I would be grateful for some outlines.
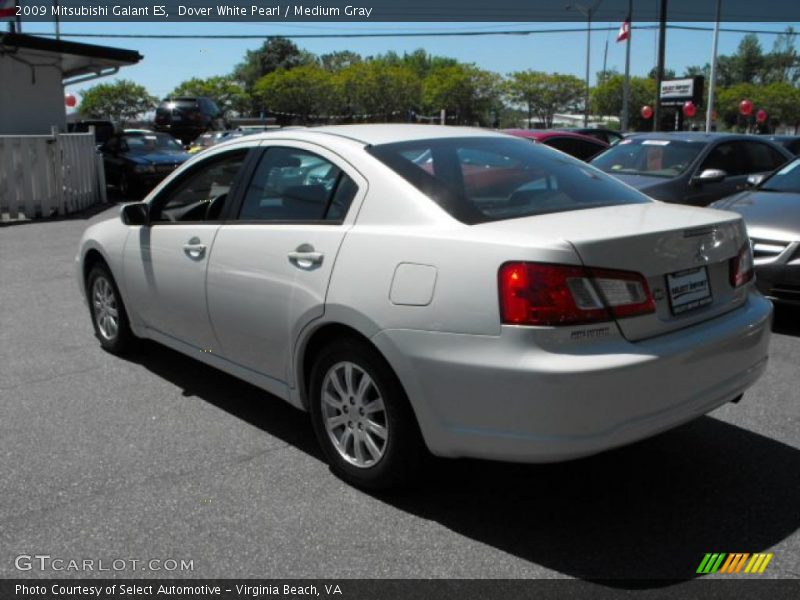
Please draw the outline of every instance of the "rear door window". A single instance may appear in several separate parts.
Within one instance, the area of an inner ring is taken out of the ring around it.
[[[770,172],[787,161],[778,151],[764,143],[756,142],[745,142],[748,153],[748,173]]]
[[[274,147],[267,150],[262,157],[248,187],[239,216],[239,220],[283,222],[342,221],[357,191],[357,186],[340,168],[320,156],[304,150],[285,147]]]

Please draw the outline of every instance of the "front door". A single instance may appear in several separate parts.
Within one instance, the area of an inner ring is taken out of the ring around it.
[[[199,163],[165,188],[150,204],[151,224],[132,232],[126,243],[124,277],[128,294],[146,327],[175,341],[193,346],[199,351],[215,351],[216,342],[209,322],[206,301],[206,272],[215,237],[220,227],[220,216],[247,154],[247,149],[235,149]]]

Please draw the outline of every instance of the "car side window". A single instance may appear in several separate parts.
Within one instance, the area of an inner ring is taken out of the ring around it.
[[[600,144],[596,144],[588,141],[575,138],[563,137],[555,137],[546,139],[543,143],[547,145],[562,151],[572,156],[584,161],[588,160],[600,152],[603,148]]]
[[[786,162],[784,156],[774,149],[766,144],[758,142],[746,142],[749,158],[749,173],[770,172]]]
[[[262,156],[249,185],[238,218],[244,221],[296,222],[301,221],[342,221],[358,189],[355,183],[339,168],[327,160],[308,151],[285,147],[274,147],[268,149]]]
[[[730,142],[717,145],[709,154],[705,159],[698,172],[701,173],[707,169],[718,169],[724,171],[728,176],[737,175],[748,173],[747,169],[746,150],[742,142]]]
[[[208,159],[195,166],[171,186],[151,204],[151,222],[212,221],[219,219],[236,177],[244,163],[248,149],[237,149]]]

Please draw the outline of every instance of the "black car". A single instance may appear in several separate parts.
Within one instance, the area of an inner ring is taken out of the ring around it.
[[[94,128],[95,142],[99,145],[103,144],[114,134],[116,129],[114,123],[109,120],[92,119],[88,120],[81,120],[68,124],[68,133],[82,133],[89,132],[92,127]]]
[[[210,131],[224,130],[228,128],[222,111],[215,102],[208,98],[202,97],[177,97],[165,99],[157,108],[154,123],[154,130],[161,132],[168,133],[179,139],[186,145],[190,144],[193,140],[203,133]]]
[[[781,145],[797,156],[800,156],[800,136],[788,135],[774,135],[767,137],[767,139]]]
[[[608,173],[657,200],[699,206],[703,206],[747,187],[750,176],[769,173],[794,157],[787,149],[760,136],[735,134],[688,132],[654,132],[630,135],[590,161],[592,165]]]
[[[179,142],[167,134],[138,130],[113,135],[100,149],[103,156],[107,184],[116,185],[121,195],[126,197],[148,191],[191,156],[186,152]]]
[[[606,143],[606,144],[613,145],[624,139],[624,136],[618,131],[602,128],[570,128],[562,130],[592,137]]]

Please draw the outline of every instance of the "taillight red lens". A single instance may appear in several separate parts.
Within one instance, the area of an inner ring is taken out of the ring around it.
[[[730,260],[729,269],[729,279],[732,287],[736,288],[752,280],[754,275],[754,268],[752,251],[749,243],[746,243],[740,250],[737,256]]]
[[[644,277],[637,273],[604,269],[596,269],[570,265],[560,265],[524,262],[511,262],[503,265],[499,272],[499,287],[501,318],[503,323],[510,324],[550,326],[604,321],[654,312],[655,305]]]

